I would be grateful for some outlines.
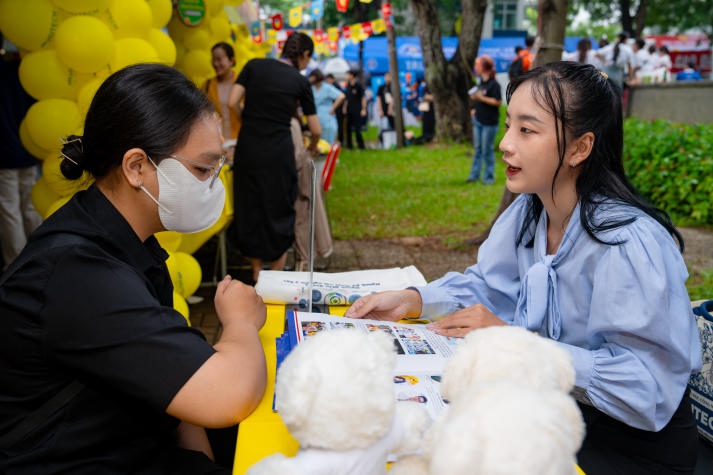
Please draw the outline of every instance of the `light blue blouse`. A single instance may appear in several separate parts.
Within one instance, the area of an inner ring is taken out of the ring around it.
[[[544,209],[536,227],[533,247],[516,246],[515,241],[524,218],[528,197],[522,194],[498,219],[479,251],[477,263],[462,273],[450,272],[443,277],[417,289],[423,300],[423,315],[438,317],[481,302],[507,323],[527,328],[557,341],[571,354],[576,372],[576,391],[585,394],[579,397],[607,414],[636,428],[658,431],[668,423],[681,400],[691,373],[701,368],[700,341],[685,283],[689,273],[674,240],[660,224],[637,208],[611,202],[601,206],[594,216],[595,222],[636,216],[636,220],[628,225],[597,234],[605,242],[623,242],[619,245],[607,245],[596,241],[582,228],[577,205],[556,255],[546,255],[546,215]]]
[[[338,126],[336,116],[330,114],[333,102],[343,93],[333,85],[323,81],[319,89],[314,86],[312,88],[318,119],[323,130],[322,137],[330,144],[334,142]]]

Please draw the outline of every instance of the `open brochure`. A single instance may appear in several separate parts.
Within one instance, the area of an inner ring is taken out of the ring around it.
[[[264,270],[260,272],[256,287],[256,291],[266,303],[282,303],[307,308],[307,302],[312,288],[312,303],[322,305],[349,305],[362,296],[385,290],[400,290],[412,286],[419,286],[426,285],[426,281],[422,273],[414,265],[402,268],[373,269],[333,273],[313,272],[311,282],[309,272],[277,271]]]
[[[287,313],[287,336],[290,342],[283,342],[291,348],[320,332],[341,328],[353,328],[362,332],[382,331],[392,337],[397,356],[393,382],[394,395],[397,400],[410,400],[423,403],[432,419],[443,410],[446,404],[440,393],[440,381],[442,372],[446,362],[461,339],[442,336],[431,331],[423,324],[399,323],[375,320],[349,318],[318,313],[292,311]]]

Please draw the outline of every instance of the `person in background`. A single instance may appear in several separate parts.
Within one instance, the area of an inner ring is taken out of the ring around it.
[[[377,91],[377,99],[376,103],[379,120],[379,131],[390,130],[395,129],[394,108],[392,91],[391,90],[391,76],[388,72],[384,74],[384,83],[380,85]]]
[[[266,308],[254,289],[226,276],[216,288],[215,307],[223,332],[213,347],[173,306],[173,287],[166,264],[167,255],[153,234],[169,230],[187,234],[207,229],[222,215],[226,192],[218,175],[225,160],[220,122],[212,104],[194,83],[174,68],[159,64],[138,64],[121,69],[108,77],[98,89],[87,112],[83,136],[68,136],[62,149],[61,173],[71,181],[90,175],[94,181],[87,190],[79,191],[32,234],[26,247],[0,279],[0,473],[187,473],[232,473],[211,460],[214,452],[203,428],[231,427],[249,415],[259,402],[266,386],[266,363],[258,332],[265,322]]]
[[[632,50],[634,54],[634,59],[632,65],[634,78],[636,82],[640,82],[642,76],[650,72],[651,70],[651,64],[650,66],[651,58],[646,47],[646,43],[644,39],[638,36],[635,40],[632,46]]]
[[[27,111],[34,101],[23,89],[19,79],[20,58],[16,53],[4,52],[0,57],[0,89],[2,96],[0,103],[0,174],[0,240],[2,251],[1,269],[9,265],[17,256],[25,245],[31,232],[41,223],[42,219],[33,207],[30,194],[38,176],[37,161],[23,146],[19,134],[20,124]],[[0,36],[0,47],[3,43],[2,35]]]
[[[562,61],[539,66],[507,87],[507,131],[500,144],[507,172],[506,188],[520,196],[501,214],[479,251],[477,262],[463,273],[451,272],[423,287],[368,295],[356,301],[344,316],[388,320],[426,316],[435,321],[428,326],[439,334],[457,338],[491,325],[517,325],[555,341],[570,354],[575,370],[575,396],[586,423],[586,435],[576,460],[586,474],[612,474],[693,473],[697,456],[697,431],[687,387],[691,373],[701,369],[701,344],[685,283],[688,273],[682,256],[683,242],[667,214],[642,200],[626,177],[623,162],[623,115],[619,89],[594,66]]]
[[[699,72],[695,70],[695,62],[689,61],[685,69],[677,73],[676,77],[676,81],[698,81],[702,80],[702,76]]]
[[[652,61],[653,71],[655,78],[655,82],[667,82],[669,79],[670,70],[672,67],[672,61],[670,57],[668,48],[664,45],[663,45],[658,48],[657,53],[652,56]]]
[[[222,133],[228,144],[227,148],[228,162],[233,163],[235,146],[230,144],[237,138],[240,127],[240,121],[235,110],[229,107],[228,102],[236,75],[233,69],[235,65],[235,56],[233,47],[225,42],[219,42],[211,48],[212,65],[216,73],[215,77],[207,79],[202,86],[202,90],[206,93],[216,108],[221,118]]]
[[[366,117],[367,111],[366,97],[364,89],[357,79],[357,74],[355,70],[351,70],[346,73],[347,80],[346,91],[346,104],[345,108],[346,122],[346,144],[348,149],[353,149],[353,144],[352,133],[356,136],[357,147],[361,150],[365,149],[365,145],[361,130],[362,117]]]
[[[321,138],[331,145],[335,142],[337,138],[338,126],[336,114],[341,108],[346,96],[343,92],[333,85],[325,81],[323,73],[320,69],[315,69],[310,72],[308,77],[312,87],[312,92],[314,97],[317,114],[322,131]]]
[[[475,59],[475,74],[481,78],[480,84],[469,91],[469,95],[473,105],[471,110],[473,126],[473,134],[474,156],[467,182],[470,183],[479,181],[484,164],[483,184],[492,184],[494,180],[495,154],[494,149],[494,141],[498,130],[500,117],[499,108],[502,102],[501,88],[495,77],[496,73],[494,62],[492,58],[486,55],[482,55]]]
[[[606,73],[614,82],[623,92],[625,84],[632,81],[634,77],[632,65],[634,61],[634,55],[632,49],[628,46],[627,41],[628,35],[623,32],[617,36],[617,40],[613,43],[601,48],[597,52],[597,56],[604,64],[602,71]]]
[[[295,204],[298,189],[294,147],[289,125],[299,102],[310,133],[308,151],[316,156],[321,130],[309,81],[299,72],[307,67],[314,51],[314,43],[306,33],[298,32],[290,35],[284,45],[280,59],[262,58],[251,59],[240,73],[233,88],[229,102],[230,106],[237,109],[243,121],[235,153],[234,181],[235,214],[232,229],[232,242],[250,261],[255,282],[266,261],[272,270],[283,270],[286,262],[287,252],[294,242]],[[244,98],[244,109],[239,105]]]
[[[420,106],[422,117],[422,135],[417,139],[417,143],[421,144],[430,142],[435,136],[436,124],[435,103],[435,99],[424,80],[424,87],[422,99]]]

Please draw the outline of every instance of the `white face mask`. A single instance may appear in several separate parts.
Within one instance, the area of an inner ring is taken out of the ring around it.
[[[158,205],[160,221],[166,229],[183,233],[193,233],[205,230],[214,224],[221,215],[225,200],[225,190],[221,180],[211,178],[201,181],[186,168],[175,158],[165,158],[157,165],[149,158],[152,164],[156,167],[159,187],[159,195],[157,200],[142,184],[140,188]],[[218,168],[215,173],[219,172]]]

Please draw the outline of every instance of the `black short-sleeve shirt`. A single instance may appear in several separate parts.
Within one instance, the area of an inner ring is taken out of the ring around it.
[[[173,433],[179,421],[167,415],[165,409],[182,386],[215,351],[199,331],[188,327],[183,317],[172,308],[173,289],[165,263],[167,255],[153,236],[142,243],[126,221],[95,185],[74,196],[71,201],[48,218],[32,236],[23,254],[34,254],[0,288],[0,433],[5,433],[71,382],[77,380],[85,386],[65,407],[46,421],[41,428],[6,453],[0,452],[0,468],[10,466],[6,473],[54,473],[64,471],[87,473],[127,473],[145,468],[165,451],[174,449]],[[57,235],[73,235],[71,245],[54,240]]]
[[[477,101],[474,106],[475,108],[475,117],[482,125],[498,125],[499,121],[499,107]],[[485,96],[501,100],[502,98],[500,85],[494,77],[492,77],[486,81],[483,81],[478,87],[478,91],[484,91]]]

